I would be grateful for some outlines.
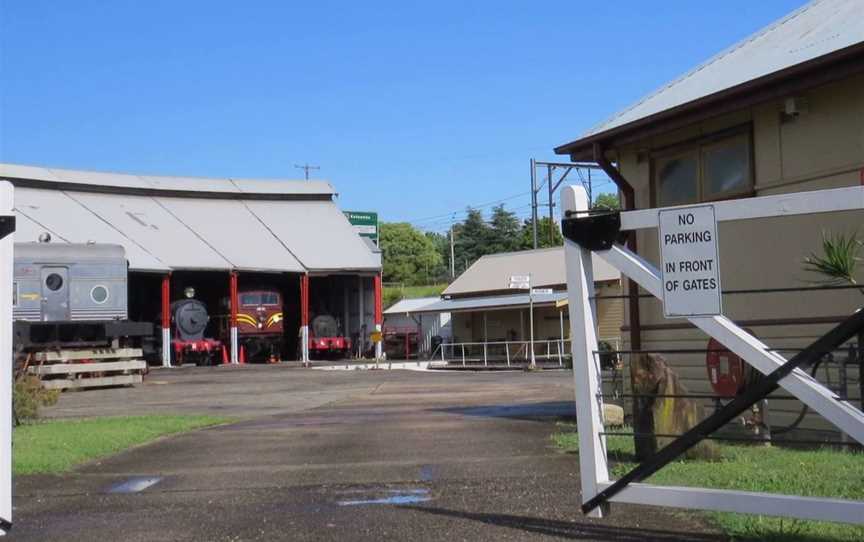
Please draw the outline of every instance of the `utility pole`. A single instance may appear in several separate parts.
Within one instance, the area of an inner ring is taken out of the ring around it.
[[[537,209],[538,205],[537,200],[536,175],[535,168],[535,161],[532,157],[530,161],[531,171],[531,194],[532,216],[532,228],[533,248],[538,249],[538,239],[537,222],[538,214]]]
[[[294,167],[298,169],[303,169],[305,173],[305,180],[309,181],[309,171],[312,170],[321,170],[320,166],[312,166],[307,163],[303,165],[296,165],[295,163]]]
[[[455,280],[455,255],[454,232],[454,225],[455,224],[451,223],[450,234],[450,258],[451,276],[451,280]]]
[[[555,166],[550,164],[551,165],[547,165],[548,197],[549,219],[549,240],[550,246],[554,246],[554,206],[553,195],[554,189],[552,179],[553,171]]]

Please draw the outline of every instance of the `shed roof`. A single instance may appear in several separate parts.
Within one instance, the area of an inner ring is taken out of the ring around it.
[[[550,248],[488,255],[481,257],[443,291],[443,295],[453,295],[457,296],[476,295],[508,289],[510,277],[514,275],[531,275],[531,287],[550,287],[566,285],[566,273],[563,247]],[[601,259],[594,257],[592,261],[595,281],[620,280],[620,272]]]
[[[107,172],[84,171],[4,163],[0,163],[0,179],[17,180],[15,184],[34,187],[65,188],[82,191],[171,195],[171,193],[196,194],[202,197],[259,199],[296,199],[312,197],[330,200],[336,192],[328,181],[309,181],[282,179],[263,180],[259,179],[213,178],[141,175]]]
[[[442,299],[437,302],[423,306],[408,312],[415,313],[448,313],[481,310],[502,310],[528,307],[531,301],[527,293],[520,294],[449,299]],[[556,306],[556,302],[567,298],[568,293],[564,292],[554,292],[550,294],[533,294],[533,303],[534,307]]]
[[[814,0],[721,52],[700,65],[587,131],[578,139],[555,149],[558,154],[570,154],[603,137],[659,118],[665,114],[745,85],[763,80],[768,81],[768,77],[820,59],[864,51],[864,3],[860,0]]]
[[[378,271],[381,261],[356,233],[332,200],[333,191],[328,183],[311,183],[310,187],[297,187],[301,182],[276,183],[272,181],[238,181],[226,179],[185,180],[175,177],[148,177],[62,170],[62,176],[44,168],[0,164],[0,179],[8,179],[15,184],[15,209],[19,219],[16,242],[36,241],[42,232],[50,232],[55,241],[70,243],[112,243],[124,246],[132,271],[164,271],[173,269],[240,270],[279,272],[303,272]]]
[[[384,311],[384,314],[404,314],[413,313],[429,305],[431,305],[441,301],[441,298],[437,296],[428,297],[404,299],[400,300]]]

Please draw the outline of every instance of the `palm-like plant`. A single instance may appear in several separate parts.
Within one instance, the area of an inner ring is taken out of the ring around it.
[[[822,255],[812,254],[804,260],[805,270],[822,275],[822,279],[816,282],[833,285],[846,284],[859,286],[855,278],[855,273],[861,260],[860,253],[863,243],[854,235],[848,235],[841,233],[833,235],[823,232],[822,245]],[[864,286],[861,286],[863,294]]]

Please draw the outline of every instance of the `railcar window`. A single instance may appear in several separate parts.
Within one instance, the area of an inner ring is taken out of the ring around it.
[[[91,298],[94,302],[98,304],[102,304],[106,302],[109,297],[109,291],[105,286],[101,285],[97,285],[92,288],[90,294]]]
[[[263,293],[262,296],[262,304],[267,305],[279,305],[278,295],[274,293]]]
[[[46,277],[45,281],[45,285],[52,291],[56,291],[62,288],[63,284],[63,279],[59,274],[55,273],[51,273]]]
[[[257,305],[261,303],[261,298],[259,294],[244,294],[240,296],[240,305]]]

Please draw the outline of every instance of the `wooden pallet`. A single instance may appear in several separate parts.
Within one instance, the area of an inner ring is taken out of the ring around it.
[[[84,349],[47,351],[34,354],[33,359],[35,363],[28,368],[28,373],[39,377],[45,389],[78,389],[137,384],[142,383],[148,364],[141,358],[142,350],[133,348]],[[89,360],[85,363],[81,363],[82,360]]]

